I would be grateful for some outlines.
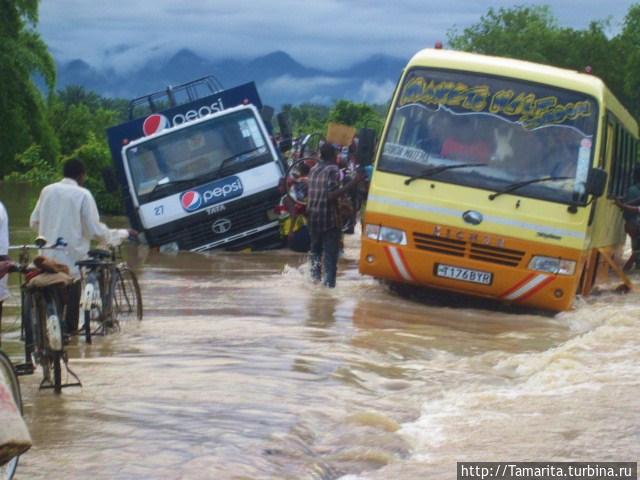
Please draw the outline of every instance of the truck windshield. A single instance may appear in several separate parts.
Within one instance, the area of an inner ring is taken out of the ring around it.
[[[536,180],[518,187],[514,194],[565,203],[585,202],[585,185],[592,160],[598,114],[596,101],[584,94],[520,80],[474,73],[417,69],[408,74],[403,84],[384,143],[377,169],[410,177],[412,181],[425,178],[500,192],[515,184]],[[549,177],[558,181],[537,181]]]
[[[268,162],[272,160],[266,140],[259,127],[252,110],[247,109],[186,127],[149,140],[126,150],[126,156],[135,190],[141,203],[181,191],[192,186],[236,173]]]

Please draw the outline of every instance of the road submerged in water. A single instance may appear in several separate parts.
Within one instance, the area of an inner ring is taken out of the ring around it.
[[[142,248],[130,248],[128,258],[139,276],[145,304],[144,321],[128,321],[118,333],[96,339],[92,346],[74,337],[69,348],[70,366],[80,376],[84,387],[64,389],[61,396],[38,390],[39,374],[21,378],[26,418],[35,444],[22,459],[16,479],[329,479],[454,479],[457,461],[636,461],[640,456],[640,292],[622,296],[606,292],[579,302],[575,311],[549,316],[460,305],[460,299],[416,294],[408,299],[357,273],[358,237],[350,236],[340,265],[337,290],[320,289],[309,282],[305,256],[289,252],[154,255]],[[18,361],[21,345],[15,335],[5,338],[5,345]]]

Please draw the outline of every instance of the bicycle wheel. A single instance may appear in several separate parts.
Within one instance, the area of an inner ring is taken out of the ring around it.
[[[62,389],[61,361],[61,351],[54,351],[50,353],[51,355],[51,361],[53,365],[54,378],[53,382],[54,388],[54,393],[60,394]]]
[[[101,302],[97,303],[96,299],[100,296],[100,290],[99,283],[94,273],[90,273],[82,290],[82,294],[80,303],[82,308],[84,321],[83,330],[84,330],[86,343],[91,344],[92,342],[92,338],[91,321],[92,317],[99,319],[102,315]]]
[[[45,305],[46,319],[45,330],[47,338],[47,345],[48,356],[52,365],[54,377],[53,379],[54,393],[61,393],[62,384],[61,379],[61,353],[63,348],[62,327],[58,306],[59,304],[55,292],[49,290],[45,296]]]
[[[143,313],[143,306],[140,288],[136,274],[126,266],[118,266],[115,272],[111,292],[111,304],[114,314],[118,317],[125,317],[136,318],[142,321]]]
[[[0,382],[4,382],[9,388],[13,396],[14,401],[21,415],[23,414],[21,395],[19,383],[12,364],[6,355],[0,351]],[[11,480],[13,477],[17,468],[19,458],[19,454],[3,465],[0,465],[0,480]]]
[[[55,393],[61,393],[61,355],[63,347],[62,342],[62,332],[57,303],[55,295],[52,291],[37,291],[32,298],[32,314],[35,342],[35,352],[37,360],[43,370],[43,383],[50,383],[53,387]],[[50,377],[53,373],[53,379]]]

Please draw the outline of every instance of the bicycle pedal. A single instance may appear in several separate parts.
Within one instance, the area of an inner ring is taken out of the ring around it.
[[[34,373],[35,369],[34,365],[30,363],[24,363],[22,364],[18,364],[14,366],[14,369],[16,373],[16,375],[20,376],[27,375],[31,375]]]

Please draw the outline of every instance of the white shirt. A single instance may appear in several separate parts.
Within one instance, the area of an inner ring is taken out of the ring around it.
[[[9,241],[9,230],[8,226],[9,222],[8,215],[4,206],[0,201],[0,255],[8,255]],[[5,275],[0,281],[0,303],[9,297],[9,291],[7,285],[8,275]]]
[[[97,206],[91,193],[72,179],[65,178],[58,182],[44,187],[30,219],[30,227],[37,231],[39,235],[46,238],[48,243],[54,243],[58,237],[62,237],[68,246],[58,250],[45,250],[43,254],[68,266],[75,279],[80,277],[79,268],[74,264],[79,260],[87,258],[91,240],[96,239],[107,244],[118,245],[128,234],[127,230],[111,230],[104,224],[100,222]]]

